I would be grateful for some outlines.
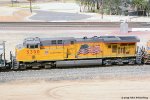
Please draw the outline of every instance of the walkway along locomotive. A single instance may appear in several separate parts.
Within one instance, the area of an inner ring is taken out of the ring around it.
[[[84,38],[63,37],[55,38],[41,38],[37,37],[33,38],[28,38],[24,39],[23,43],[16,46],[15,55],[10,57],[11,61],[5,65],[12,67],[10,68],[15,70],[19,69],[34,68],[44,67],[45,68],[57,67],[76,66],[105,65],[111,65],[116,64],[120,65],[127,64],[134,64],[138,63],[138,64],[142,63],[142,57],[143,53],[139,52],[137,52],[137,42],[141,41],[137,37],[133,36],[101,36],[99,37],[95,36],[91,38],[84,37]]]

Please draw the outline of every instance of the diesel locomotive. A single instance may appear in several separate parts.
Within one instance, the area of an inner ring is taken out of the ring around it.
[[[10,66],[10,68],[15,70],[19,69],[34,68],[39,68],[43,67],[46,68],[59,67],[84,66],[88,66],[93,65],[91,66],[104,65],[112,65],[117,64],[115,65],[134,64],[140,64],[144,62],[145,61],[146,63],[146,60],[143,60],[144,58],[148,60],[149,56],[142,56],[146,54],[147,53],[142,53],[137,50],[137,43],[141,41],[137,37],[133,36],[103,36],[97,37],[99,36],[95,36],[90,38],[85,37],[81,38],[68,37],[50,38],[41,38],[37,37],[31,38],[26,38],[22,43],[22,44],[17,45],[15,49],[15,56],[12,56],[12,53],[10,57],[11,61],[9,62],[8,63],[5,59],[1,59],[1,61],[4,65],[2,66]]]

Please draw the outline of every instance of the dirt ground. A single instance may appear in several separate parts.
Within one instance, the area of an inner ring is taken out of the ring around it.
[[[29,11],[25,10],[19,10],[15,12],[11,15],[4,16],[0,16],[0,22],[19,22],[26,21],[26,17],[30,16],[31,14]]]
[[[47,81],[41,80],[33,81],[17,81],[6,83],[1,83],[0,86],[0,100],[121,100],[125,99],[144,100],[149,100],[150,98],[150,85],[149,83],[150,79],[140,79],[142,80],[134,79],[124,80],[120,79],[110,80],[105,80],[97,79],[99,80],[95,80],[67,81]]]

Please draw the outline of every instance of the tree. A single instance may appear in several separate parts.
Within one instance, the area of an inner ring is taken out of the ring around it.
[[[150,0],[148,0],[148,7],[147,12],[149,17],[150,9]]]
[[[146,11],[149,15],[150,7],[150,0],[77,0],[81,7],[85,7],[83,8],[89,11],[90,11],[94,12],[93,11],[97,12],[97,11],[103,15],[103,13],[108,13],[106,14],[113,15],[111,14],[115,15],[124,14],[126,15],[129,9],[133,9],[137,11],[137,12],[139,11],[143,11],[143,15],[145,15]]]
[[[113,15],[111,14],[116,15],[117,15],[121,13],[120,11],[121,1],[122,0],[104,0],[104,9],[108,10],[106,11],[109,12],[109,15]]]
[[[148,16],[149,16],[150,11],[149,13],[150,9],[150,0],[146,0],[144,5],[145,9],[145,13],[146,11]]]
[[[143,16],[145,11],[146,13],[146,9],[147,10],[149,6],[148,5],[148,1],[146,0],[133,0],[132,3],[133,6],[137,12],[137,16],[139,11],[143,11]]]

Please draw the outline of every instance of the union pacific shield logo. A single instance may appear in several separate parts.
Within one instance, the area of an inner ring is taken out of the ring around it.
[[[88,44],[84,44],[83,46],[82,44],[78,52],[78,56],[80,54],[89,54],[87,53],[95,54],[99,54],[97,53],[101,52],[100,47],[99,45],[89,46]]]

